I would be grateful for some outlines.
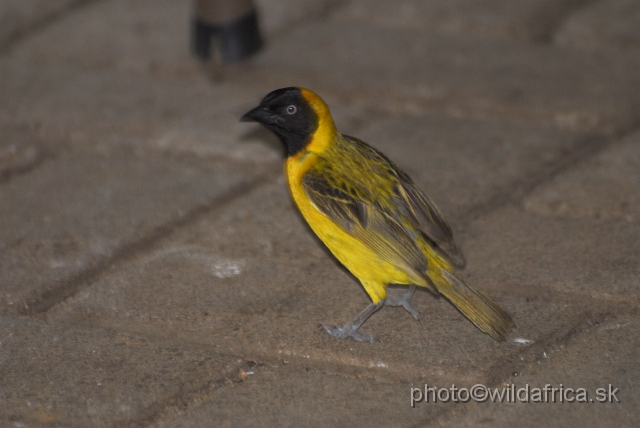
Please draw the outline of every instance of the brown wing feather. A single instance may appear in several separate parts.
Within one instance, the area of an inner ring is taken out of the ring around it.
[[[456,266],[460,267],[464,266],[465,262],[464,258],[454,241],[452,230],[434,203],[414,186],[409,177],[404,174],[400,176],[401,194],[411,213],[418,223],[418,228],[431,240],[435,243]]]

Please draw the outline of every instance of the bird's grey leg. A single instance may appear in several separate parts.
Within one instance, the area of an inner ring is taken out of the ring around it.
[[[400,296],[396,295],[397,294],[391,295],[388,294],[384,304],[391,306],[402,306],[406,310],[412,315],[414,319],[419,320],[418,312],[411,306],[411,300],[415,291],[416,287],[415,285],[411,285],[405,293]]]
[[[372,343],[377,339],[373,334],[361,333],[357,331],[358,329],[370,316],[384,305],[384,301],[381,301],[376,304],[372,303],[368,306],[352,321],[341,327],[332,328],[322,324],[323,329],[330,335],[337,338],[342,339],[350,337],[358,341],[362,341]]]

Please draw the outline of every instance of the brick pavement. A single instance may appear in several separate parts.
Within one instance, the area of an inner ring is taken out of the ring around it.
[[[246,64],[219,68],[201,67],[187,52],[189,3],[176,0],[10,1],[0,7],[0,424],[4,426],[493,426],[637,426],[640,421],[640,334],[640,72],[640,4],[636,1],[514,0],[363,1],[259,1],[269,48]],[[282,150],[272,135],[236,120],[270,89],[297,84],[317,90],[330,105],[340,130],[364,139],[389,155],[438,201],[451,223],[468,262],[464,275],[513,315],[517,329],[500,345],[478,331],[448,303],[420,291],[413,300],[422,320],[418,323],[398,308],[384,308],[362,327],[383,339],[375,345],[331,339],[318,325],[342,323],[367,304],[368,299],[358,284],[330,258],[293,209],[281,175]],[[594,399],[597,387],[617,387],[620,403],[420,403],[410,407],[411,390],[426,384],[445,387],[551,385],[587,389]]]

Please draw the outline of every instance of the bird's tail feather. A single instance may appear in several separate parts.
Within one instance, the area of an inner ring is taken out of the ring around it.
[[[482,331],[488,334],[497,341],[504,341],[512,326],[513,322],[511,316],[489,299],[489,298],[473,288],[453,273],[444,268],[436,267],[427,271],[427,274],[438,290],[442,294],[455,305],[458,310],[470,320]]]

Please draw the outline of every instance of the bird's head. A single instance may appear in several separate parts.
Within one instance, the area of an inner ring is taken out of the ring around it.
[[[319,127],[335,129],[328,107],[320,97],[311,91],[303,88],[293,87],[288,87],[273,91],[264,97],[259,105],[242,116],[241,121],[254,121],[260,123],[273,132],[282,140],[286,147],[288,157],[293,156],[298,153],[309,144]]]

